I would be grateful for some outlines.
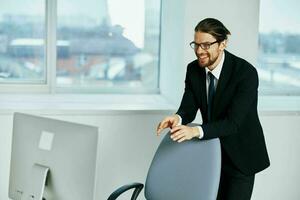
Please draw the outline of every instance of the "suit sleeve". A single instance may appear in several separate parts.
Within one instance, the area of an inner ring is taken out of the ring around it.
[[[185,81],[185,88],[182,100],[179,108],[176,114],[180,115],[180,116],[182,119],[182,124],[187,124],[193,121],[194,120],[198,109],[195,97],[193,90],[191,86],[191,67],[193,67],[189,65],[187,68],[186,76]]]
[[[241,126],[247,119],[248,113],[253,112],[251,113],[257,112],[258,78],[257,72],[255,68],[251,66],[252,67],[246,67],[242,69],[245,70],[245,73],[237,74],[240,78],[236,86],[237,88],[234,96],[226,111],[225,117],[222,119],[201,125],[203,129],[204,135],[203,139],[208,139],[227,136],[233,134],[237,134]],[[255,111],[252,110],[255,109]]]

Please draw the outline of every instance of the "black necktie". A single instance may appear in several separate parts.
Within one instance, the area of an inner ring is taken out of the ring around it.
[[[212,118],[213,102],[215,92],[214,81],[214,75],[210,72],[208,72],[209,81],[208,94],[208,121],[210,122]]]

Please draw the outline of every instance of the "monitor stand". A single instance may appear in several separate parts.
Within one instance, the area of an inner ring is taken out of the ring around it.
[[[46,200],[43,196],[46,183],[47,176],[49,171],[49,167],[37,164],[34,164],[31,171],[31,180],[29,180],[28,188],[27,190],[29,197],[28,195],[28,200]]]

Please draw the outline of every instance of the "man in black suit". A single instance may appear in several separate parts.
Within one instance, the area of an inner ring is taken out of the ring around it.
[[[218,196],[217,200],[250,200],[253,188],[255,173],[267,168],[270,164],[267,152],[262,128],[259,120],[257,111],[258,85],[258,77],[256,69],[245,60],[236,56],[225,50],[228,36],[230,33],[226,27],[218,20],[212,18],[208,18],[199,22],[195,28],[194,41],[190,43],[198,59],[188,64],[185,82],[185,89],[181,104],[176,114],[165,118],[159,124],[157,128],[158,136],[164,128],[171,128],[171,137],[174,141],[181,142],[195,138],[204,139],[219,138],[221,143],[222,157],[222,168]],[[184,125],[194,121],[198,108],[202,114],[203,124],[196,127],[189,127]]]

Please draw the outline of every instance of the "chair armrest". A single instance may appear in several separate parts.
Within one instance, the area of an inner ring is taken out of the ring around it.
[[[109,196],[107,200],[113,200],[117,199],[120,195],[128,190],[135,188],[131,197],[131,200],[136,200],[136,199],[141,191],[143,189],[144,185],[140,183],[133,183],[131,184],[130,184],[122,186],[116,190]]]

